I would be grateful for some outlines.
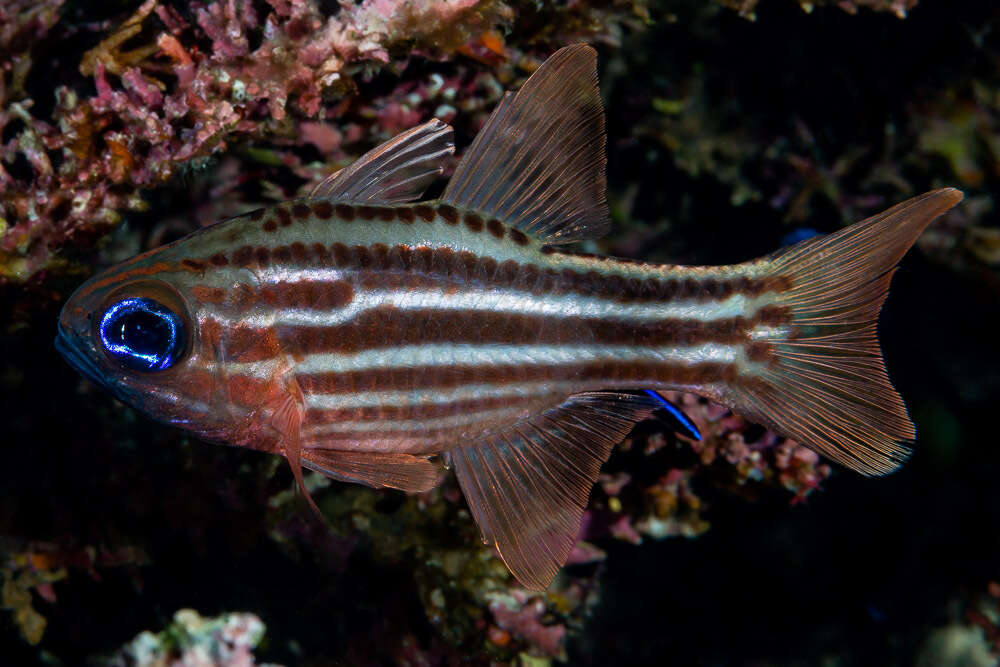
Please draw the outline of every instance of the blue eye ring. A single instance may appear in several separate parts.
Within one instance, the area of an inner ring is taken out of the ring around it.
[[[102,346],[110,356],[130,369],[148,372],[164,371],[174,365],[185,352],[187,338],[184,324],[180,316],[168,307],[152,299],[143,297],[129,297],[115,302],[104,312],[97,327]]]

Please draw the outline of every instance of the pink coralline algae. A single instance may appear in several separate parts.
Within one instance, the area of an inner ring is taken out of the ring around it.
[[[565,658],[562,643],[567,630],[562,624],[546,625],[541,622],[547,611],[544,596],[531,596],[521,590],[506,594],[497,593],[490,596],[491,600],[489,608],[496,621],[496,628],[502,631],[526,640],[544,655]],[[490,635],[492,642],[500,643],[505,635],[494,630]]]
[[[692,395],[666,394],[697,423],[703,438],[697,442],[655,431],[646,435],[635,435],[622,444],[599,479],[599,493],[594,495],[581,535],[586,540],[608,536],[634,544],[640,544],[644,538],[695,537],[708,530],[709,524],[703,515],[706,507],[697,490],[712,485],[743,495],[754,493],[757,488],[778,486],[791,493],[790,502],[796,504],[805,500],[831,473],[831,469],[812,451],[771,432],[756,428],[727,409]],[[583,541],[573,556],[581,557],[588,543]]]
[[[193,4],[185,8],[148,0],[80,59],[79,73],[92,79],[95,95],[80,93],[86,86],[59,85],[51,92],[56,102],[48,120],[33,112],[44,100],[34,99],[26,82],[38,44],[57,34],[62,1],[7,3],[0,11],[0,52],[3,80],[0,84],[0,158],[0,281],[24,282],[53,265],[61,247],[84,244],[105,234],[120,221],[122,213],[147,207],[139,192],[170,180],[185,166],[226,150],[236,141],[295,135],[298,120],[320,121],[342,109],[358,88],[355,80],[388,65],[401,66],[414,54],[436,59],[455,53],[474,37],[511,18],[511,9],[493,0],[457,0],[402,4],[373,0],[344,6],[333,16],[324,15],[313,0],[272,0],[264,7],[245,0]],[[422,119],[406,116],[396,124],[409,124]]]
[[[616,44],[623,25],[640,25],[646,16],[643,0],[542,6],[517,0],[421,0],[414,2],[366,0],[334,6],[314,0],[222,0],[188,3],[165,0],[146,0],[113,19],[75,24],[60,0],[20,0],[0,5],[0,284],[38,282],[54,270],[66,270],[74,249],[90,247],[117,226],[123,218],[149,209],[149,193],[204,167],[209,159],[242,148],[241,179],[261,179],[260,168],[287,170],[277,180],[304,178],[312,183],[392,135],[436,115],[449,122],[457,112],[489,111],[505,86],[530,72],[555,44],[585,40]],[[267,199],[280,199],[296,193],[266,182],[241,198],[227,216]],[[391,94],[371,94],[365,88],[381,71],[401,79]],[[408,64],[418,61],[449,63],[444,73],[411,75]],[[87,50],[48,49],[68,36],[86,40]],[[61,73],[53,84],[31,74],[43,64]],[[305,164],[303,149],[312,144],[324,162]],[[516,34],[520,43],[506,44],[501,32]]]

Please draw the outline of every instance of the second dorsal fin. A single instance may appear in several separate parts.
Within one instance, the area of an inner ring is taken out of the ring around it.
[[[577,44],[559,50],[541,65],[516,94],[505,96],[467,151],[442,196],[442,201],[481,211],[516,226],[527,234],[550,244],[556,244],[600,237],[611,227],[606,198],[604,116],[597,84],[596,52],[587,45]]]
[[[442,159],[454,152],[452,127],[435,118],[427,122],[404,132],[372,149],[349,166],[336,172],[317,185],[311,193],[311,197],[362,202],[401,203],[418,199],[430,183],[443,172]]]

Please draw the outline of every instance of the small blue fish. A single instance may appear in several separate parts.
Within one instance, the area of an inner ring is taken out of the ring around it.
[[[701,436],[700,431],[694,421],[683,412],[680,408],[670,401],[654,390],[645,390],[645,394],[654,399],[660,405],[660,409],[655,413],[657,417],[661,417],[683,435],[694,440],[701,440]]]

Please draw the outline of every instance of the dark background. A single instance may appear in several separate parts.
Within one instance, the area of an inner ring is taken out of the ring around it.
[[[997,269],[917,250],[904,259],[881,319],[880,333],[891,377],[908,404],[919,433],[913,458],[888,478],[865,479],[840,469],[807,502],[790,508],[787,493],[766,493],[754,504],[708,488],[710,531],[694,540],[678,538],[635,546],[609,540],[600,601],[584,631],[568,644],[571,664],[786,665],[911,665],[932,628],[958,619],[1000,574],[997,417],[1000,383],[995,322],[1000,321]],[[613,204],[620,207],[630,187],[637,192],[626,224],[607,249],[642,239],[635,256],[681,263],[724,263],[749,259],[775,249],[789,230],[800,226],[830,232],[849,220],[835,200],[812,200],[806,220],[792,219],[768,197],[734,207],[730,181],[681,169],[651,131],[651,99],[688,96],[693,81],[703,90],[706,124],[715,124],[719,142],[731,131],[752,148],[734,158],[744,181],[770,196],[798,177],[772,164],[762,147],[784,136],[819,165],[832,163],[850,145],[870,150],[836,180],[843,192],[871,191],[868,167],[888,152],[916,193],[941,185],[965,186],[968,193],[992,198],[998,179],[990,156],[981,182],[963,184],[943,160],[907,161],[907,134],[941,95],[966,92],[974,80],[997,87],[997,11],[992,2],[921,2],[904,21],[890,15],[819,8],[807,15],[794,3],[775,0],[759,5],[755,22],[692,2],[653,4],[651,26],[626,38],[621,49],[602,48],[602,84],[608,112],[610,187]],[[289,483],[286,470],[275,475],[234,477],[228,471],[262,467],[260,454],[193,444],[148,422],[81,381],[51,347],[59,301],[77,281],[64,277],[45,289],[0,291],[7,320],[0,385],[2,439],[0,533],[50,541],[70,534],[79,544],[114,543],[121,535],[142,534],[156,565],[102,570],[100,581],[77,575],[58,585],[58,604],[38,603],[49,621],[43,649],[72,661],[113,650],[143,629],[159,627],[179,607],[194,607],[206,615],[229,609],[250,609],[267,618],[269,638],[294,634],[306,649],[322,645],[327,655],[341,655],[344,638],[403,616],[418,635],[432,634],[407,575],[355,559],[335,593],[316,585],[326,570],[315,562],[294,563],[254,524],[258,501]],[[6,613],[0,613],[0,664],[31,664],[45,657],[22,641]],[[276,641],[256,653],[260,660],[300,662]],[[902,144],[887,148],[886,126],[898,127]],[[178,189],[150,195],[167,208]],[[217,511],[220,495],[233,499],[225,512]],[[655,233],[642,232],[665,219],[670,223]],[[979,222],[996,227],[995,212]],[[900,195],[883,187],[886,200]]]

